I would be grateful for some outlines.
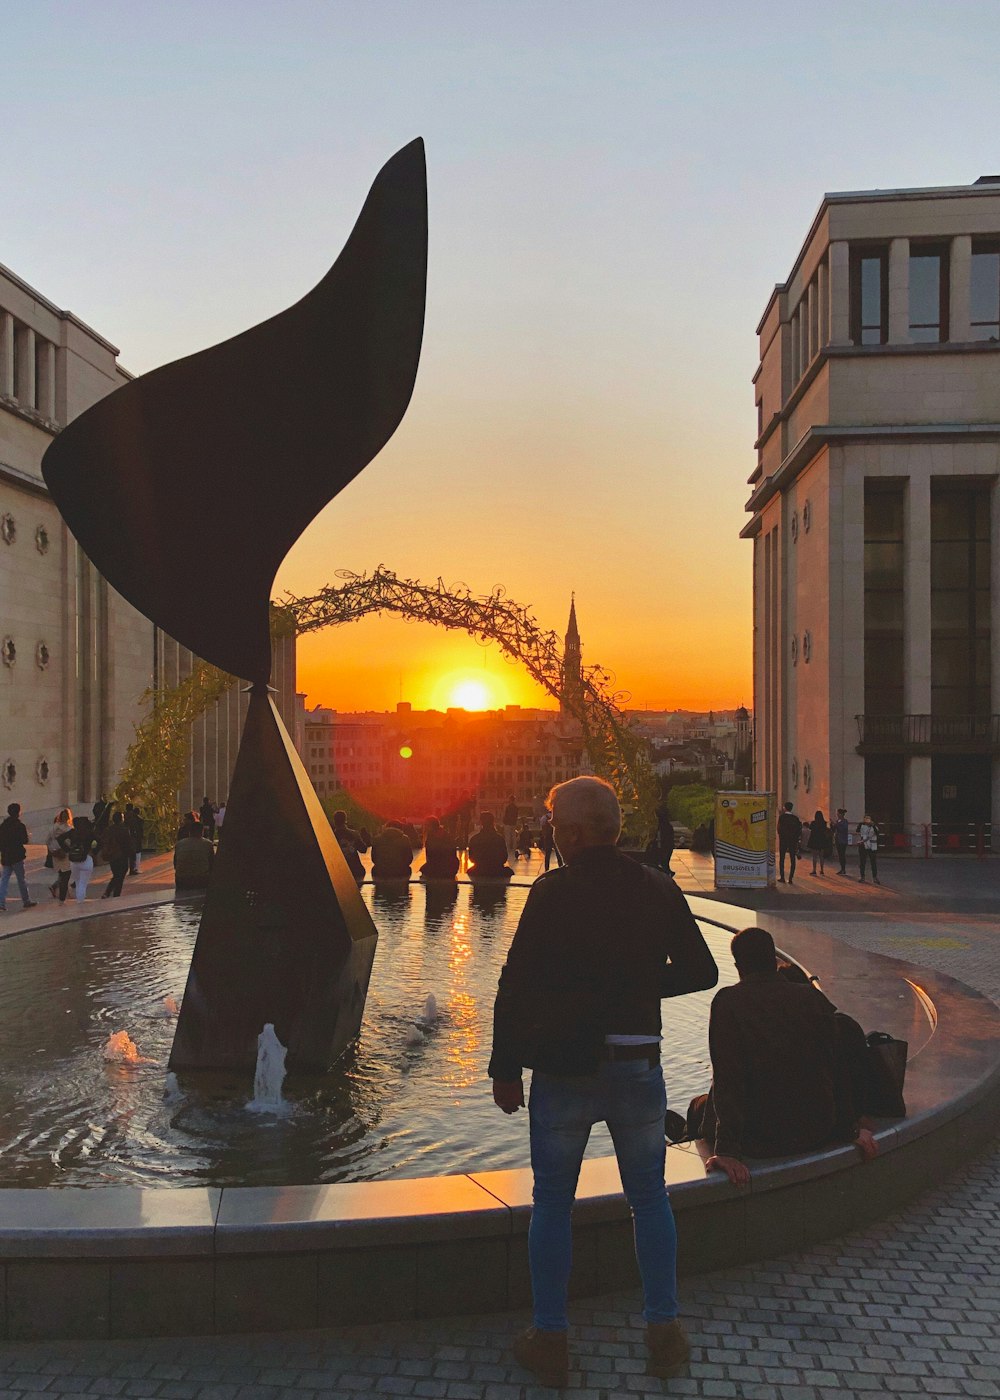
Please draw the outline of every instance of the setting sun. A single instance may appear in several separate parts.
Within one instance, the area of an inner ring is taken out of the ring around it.
[[[492,699],[489,688],[483,681],[475,679],[465,679],[454,685],[450,691],[449,704],[450,708],[459,708],[471,711],[478,711],[490,708]]]

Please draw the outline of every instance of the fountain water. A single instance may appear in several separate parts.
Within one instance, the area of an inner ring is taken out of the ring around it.
[[[258,1037],[258,1049],[254,1085],[254,1098],[246,1105],[249,1111],[282,1116],[290,1112],[290,1107],[282,1096],[282,1085],[286,1075],[285,1064],[287,1048],[278,1040],[273,1023],[267,1023]]]
[[[103,1049],[103,1058],[110,1063],[133,1065],[156,1063],[155,1061],[140,1055],[137,1046],[126,1031],[122,1030],[111,1034]]]

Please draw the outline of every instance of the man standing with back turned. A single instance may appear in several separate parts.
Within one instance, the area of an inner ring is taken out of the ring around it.
[[[495,1102],[508,1115],[524,1105],[522,1066],[533,1067],[529,1119],[534,1189],[529,1245],[535,1324],[514,1341],[514,1356],[546,1385],[564,1386],[568,1379],[567,1290],[571,1259],[571,1214],[581,1163],[593,1123],[607,1122],[634,1223],[636,1253],[643,1286],[650,1375],[668,1378],[684,1367],[691,1352],[677,1315],[675,1227],[664,1180],[665,1152],[663,1123],[666,1101],[660,1058],[660,999],[716,986],[719,971],[681,892],[664,872],[634,862],[616,848],[622,820],[617,798],[609,783],[583,776],[555,787],[549,797],[555,840],[567,865],[538,878],[532,887],[501,975],[495,1007],[493,1053],[489,1068]]]

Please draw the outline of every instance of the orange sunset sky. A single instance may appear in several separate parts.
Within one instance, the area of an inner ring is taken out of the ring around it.
[[[680,0],[443,0],[359,5],[342,0],[174,0],[168,7],[114,0],[83,6],[38,0],[5,14],[8,145],[19,152],[16,197],[5,201],[0,261],[121,347],[121,363],[138,374],[236,334],[294,303],[322,277],[344,244],[379,167],[418,134],[427,144],[430,267],[424,347],[412,404],[388,447],[311,526],[280,569],[274,594],[318,592],[341,568],[364,572],[380,564],[415,580],[463,580],[477,594],[501,586],[561,635],[574,589],[586,663],[601,663],[640,707],[722,708],[751,702],[751,544],[739,540],[757,429],[751,378],[758,362],[755,328],[775,282],[787,276],[824,191],[964,183],[996,165],[990,84],[968,83],[996,35],[996,13],[978,3],[879,5],[853,0],[814,10],[790,0],[693,6]],[[462,677],[482,679],[495,704],[541,701],[521,671],[472,639],[395,619],[371,618],[301,640],[298,683],[309,699],[344,710],[449,704]],[[275,491],[294,477],[294,462],[275,462]],[[50,78],[41,103],[36,88],[40,60]]]

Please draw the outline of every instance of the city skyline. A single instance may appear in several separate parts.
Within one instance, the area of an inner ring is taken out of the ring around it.
[[[753,9],[722,3],[707,14],[669,3],[415,6],[304,3],[158,7],[105,2],[76,9],[41,1],[29,8],[3,3],[10,147],[35,156],[18,164],[17,198],[7,203],[0,261],[122,348],[121,363],[140,373],[235,333],[290,305],[314,285],[344,241],[375,172],[394,150],[419,133],[427,142],[431,232],[427,330],[413,404],[393,442],[305,533],[279,572],[275,593],[311,594],[334,581],[337,569],[370,570],[382,563],[408,578],[462,580],[478,595],[499,585],[560,635],[570,593],[576,588],[586,663],[607,667],[635,706],[706,708],[751,704],[751,555],[737,540],[754,456],[754,326],[776,275],[785,275],[824,190],[966,183],[994,168],[998,96],[966,78],[1000,33],[1000,12],[983,4],[843,5],[827,16],[778,2]],[[393,705],[402,687],[424,704],[461,676],[487,684],[499,702],[532,704],[540,697],[524,674],[470,638],[391,618],[371,618],[302,640],[300,685],[314,703]],[[781,32],[781,73],[764,85]],[[39,70],[50,74],[45,103],[36,101]]]

